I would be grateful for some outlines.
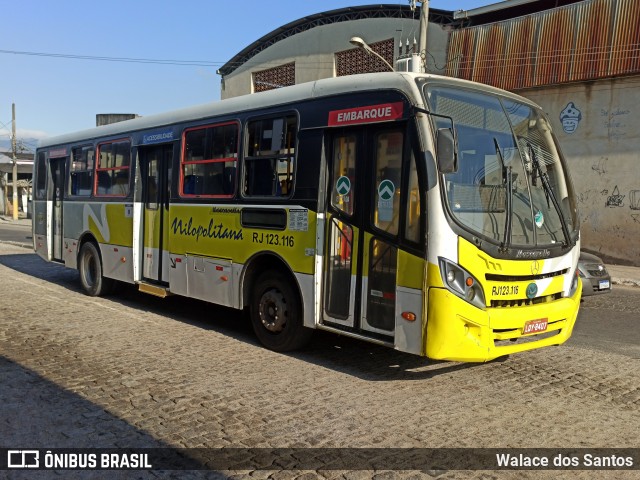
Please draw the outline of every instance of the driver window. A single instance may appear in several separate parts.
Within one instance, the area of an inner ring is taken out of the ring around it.
[[[416,165],[415,156],[411,153],[408,186],[408,191],[406,215],[405,230],[404,234],[406,239],[416,243],[420,243],[420,226],[421,206],[418,176]]]

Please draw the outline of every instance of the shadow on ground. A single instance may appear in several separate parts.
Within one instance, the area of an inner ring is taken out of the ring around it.
[[[152,464],[159,465],[166,470],[129,471],[115,470],[83,471],[63,469],[55,470],[32,470],[28,472],[12,469],[10,478],[79,478],[136,479],[177,478],[228,478],[218,472],[204,471],[201,463],[187,456],[188,452],[183,449],[178,449],[159,441],[147,432],[139,429],[80,396],[53,383],[34,372],[0,355],[0,377],[2,381],[0,392],[0,429],[2,433],[2,448],[40,450],[39,461],[41,467],[45,465],[44,455],[48,449],[66,449],[70,453],[90,453],[140,452],[147,453]],[[7,458],[0,458],[0,466],[7,467]],[[184,470],[194,470],[190,474]],[[0,469],[0,477],[4,476]]]
[[[304,350],[288,353],[292,357],[350,375],[371,381],[410,380],[422,380],[468,368],[479,368],[482,364],[431,361],[425,358],[393,350],[389,348],[317,330],[311,342]],[[170,318],[203,329],[215,331],[223,335],[248,343],[258,345],[246,314],[237,310],[179,296],[174,296],[161,299],[141,293],[133,285],[123,285],[116,294],[106,298],[110,301],[137,310],[141,310]],[[58,264],[46,262],[34,254],[17,254],[13,255],[0,255],[0,264],[30,276],[59,285],[75,293],[82,294],[77,271],[70,269]]]

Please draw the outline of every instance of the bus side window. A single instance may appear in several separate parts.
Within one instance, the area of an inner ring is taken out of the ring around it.
[[[36,164],[35,195],[35,200],[44,200],[46,197],[47,173],[46,156],[46,152],[39,152],[37,156]]]
[[[244,165],[244,195],[249,196],[276,196],[287,197],[291,195],[294,184],[294,167],[297,131],[297,118],[293,115],[249,121],[247,128],[248,132],[248,147]]]
[[[70,178],[69,185],[69,196],[90,196],[92,191],[95,150],[93,146],[83,146],[72,149],[72,153],[71,166],[69,174]]]
[[[181,163],[183,181],[181,195],[203,197],[232,197],[235,192],[234,183],[231,179],[230,171],[235,171],[237,159],[239,136],[239,127],[237,122],[224,122],[226,123],[191,128],[185,131],[183,135],[185,147]]]
[[[97,180],[96,191],[96,195],[125,197],[129,195],[131,151],[131,142],[127,139],[105,142],[98,145],[98,150],[96,170]]]

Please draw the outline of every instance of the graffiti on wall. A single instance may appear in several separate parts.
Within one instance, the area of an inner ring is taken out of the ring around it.
[[[607,198],[605,206],[610,207],[623,207],[623,201],[626,195],[621,195],[619,191],[617,184],[613,190],[611,194]]]
[[[630,115],[631,111],[623,108],[618,107],[611,109],[601,109],[600,116],[602,119],[602,123],[607,131],[607,136],[610,141],[613,140],[618,141],[626,136],[627,130],[626,118]]]
[[[606,231],[618,239],[624,239],[628,233],[624,230],[632,226],[640,229],[640,190],[637,185],[628,185],[629,175],[622,176],[617,164],[626,159],[628,146],[626,142],[637,137],[636,131],[632,129],[634,119],[631,105],[610,105],[594,110],[591,105],[581,109],[580,102],[566,100],[558,115],[563,132],[570,135],[578,132],[587,136],[585,147],[590,146],[591,136],[608,139],[609,153],[592,159],[590,167],[591,179],[582,184],[585,190],[577,191],[577,199],[581,207],[581,217],[584,225],[592,232]],[[594,117],[589,125],[593,130],[584,128],[583,120],[588,119],[589,113]],[[622,149],[614,145],[619,142]],[[591,153],[587,147],[585,154]]]
[[[573,134],[577,129],[582,118],[582,112],[575,106],[574,102],[569,102],[565,107],[560,113],[560,119],[562,127],[565,133],[569,134]]]
[[[640,190],[634,189],[629,191],[628,196],[621,194],[617,184],[611,193],[606,189],[601,192],[601,195],[606,196],[605,206],[610,208],[623,207],[625,206],[624,198],[628,198],[629,208],[631,210],[630,217],[634,223],[640,224],[640,213],[634,213],[634,211],[640,211]],[[581,195],[579,198],[582,201]],[[587,201],[582,203],[588,203]]]
[[[635,210],[640,210],[640,190],[632,190],[629,192],[630,208],[630,209]]]
[[[640,190],[631,190],[629,193],[630,209],[636,211],[640,210]],[[631,213],[631,217],[634,222],[640,224],[640,214],[636,213]]]
[[[597,172],[600,176],[605,175],[607,171],[606,166],[608,159],[607,157],[601,157],[598,162],[597,164],[593,164],[591,167],[593,171]]]

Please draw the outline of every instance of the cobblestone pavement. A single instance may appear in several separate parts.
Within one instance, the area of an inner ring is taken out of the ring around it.
[[[594,447],[640,447],[640,359],[574,347],[554,347],[513,356],[501,362],[476,365],[436,363],[388,349],[320,332],[306,350],[292,354],[277,354],[259,347],[245,318],[234,311],[176,297],[159,300],[126,288],[115,297],[92,299],[80,293],[76,271],[45,263],[25,249],[0,244],[0,448],[156,447],[421,447],[569,448]],[[11,478],[240,478],[313,479],[472,478],[485,479],[518,478],[637,478],[637,471],[495,471],[319,471],[166,472],[28,472]]]

